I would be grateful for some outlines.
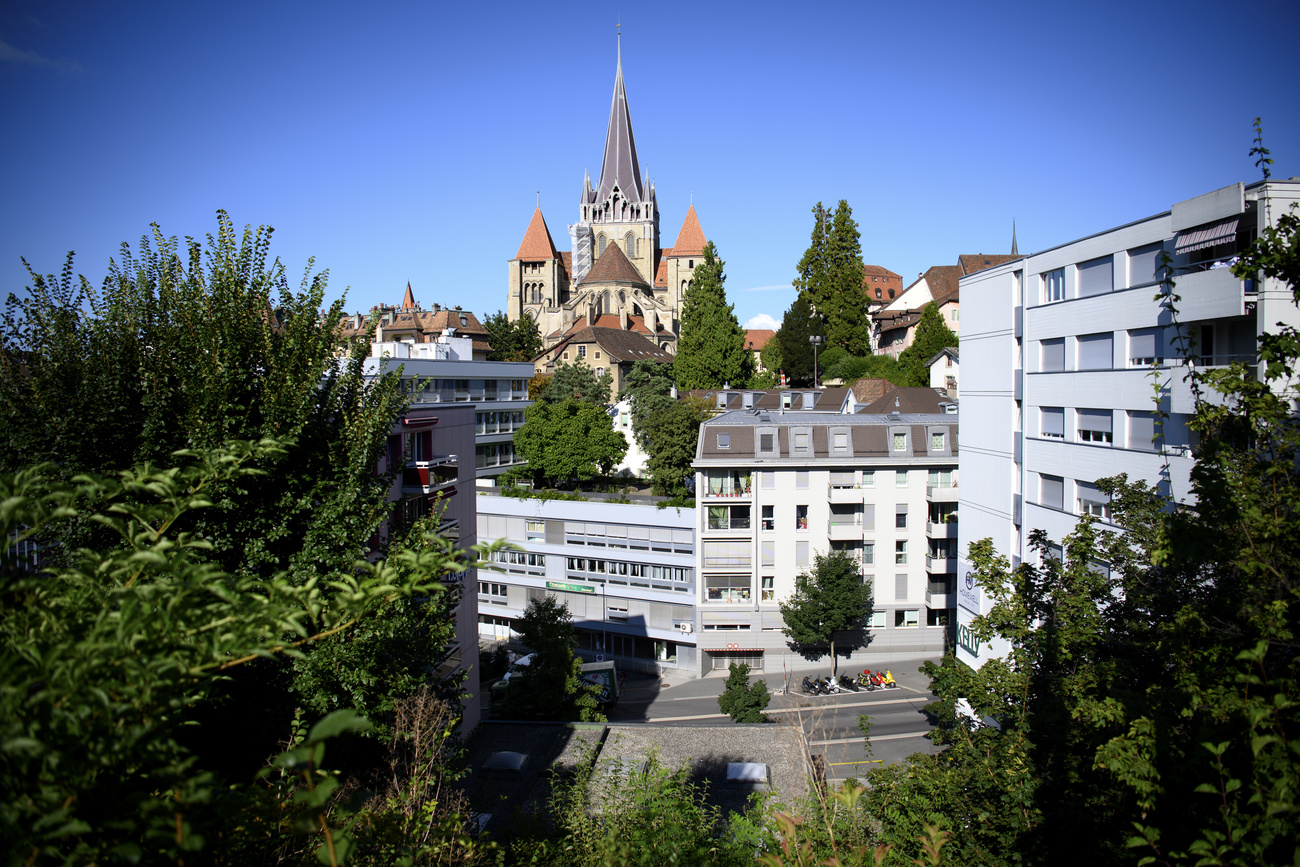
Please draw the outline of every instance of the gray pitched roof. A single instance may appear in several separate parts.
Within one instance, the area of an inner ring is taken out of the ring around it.
[[[616,185],[624,197],[633,202],[643,201],[644,197],[641,185],[640,171],[629,113],[621,62],[621,45],[620,41],[617,70],[599,186],[595,201],[605,201]]]

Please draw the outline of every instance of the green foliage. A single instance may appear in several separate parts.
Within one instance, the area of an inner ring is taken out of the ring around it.
[[[808,385],[812,383],[814,371],[814,353],[808,337],[815,335],[825,336],[825,330],[820,318],[815,312],[807,296],[802,292],[784,313],[781,327],[769,345],[774,341],[778,342],[783,370],[792,385]]]
[[[778,330],[768,341],[760,353],[760,359],[766,375],[771,377],[771,382],[764,387],[772,387],[779,383],[779,376],[786,366],[781,340],[781,330]]]
[[[862,378],[885,379],[897,385],[909,386],[913,380],[895,358],[888,355],[851,356],[846,354],[822,369],[822,380],[838,379],[849,385]]]
[[[673,368],[669,365],[659,362],[638,359],[624,378],[624,385],[616,399],[620,401],[626,399],[630,401],[633,432],[640,447],[646,451],[649,447],[646,432],[647,421],[676,401],[671,394],[675,381],[673,377]]]
[[[908,380],[905,385],[919,387],[928,387],[930,380],[926,363],[937,353],[944,348],[958,346],[958,337],[943,319],[937,306],[931,301],[923,307],[916,327],[912,344],[899,355],[898,361]]]
[[[728,676],[723,692],[718,699],[719,709],[730,716],[734,723],[763,723],[770,722],[764,711],[771,699],[766,682],[760,679],[751,684],[749,680],[750,667],[745,663],[731,663]]]
[[[745,335],[734,314],[734,307],[726,301],[724,262],[718,258],[716,249],[710,241],[704,249],[703,260],[697,268],[683,299],[680,334],[676,356],[673,363],[673,375],[680,389],[719,388],[728,383],[735,387],[743,387],[753,374],[752,355],[744,346]]]
[[[612,420],[603,406],[592,402],[568,399],[560,403],[537,402],[527,409],[525,425],[514,435],[515,448],[529,463],[522,471],[531,476],[537,487],[590,479],[598,475],[607,475],[626,453],[627,443],[624,437],[613,428]]]
[[[671,401],[668,405],[659,409],[643,422],[648,454],[647,468],[651,476],[653,493],[661,496],[678,497],[688,495],[687,482],[693,479],[692,463],[696,455],[700,426],[707,416],[698,405],[688,401]]]
[[[576,656],[577,639],[570,612],[557,598],[548,594],[530,602],[523,615],[513,623],[513,628],[533,654],[532,662],[519,674],[512,676],[506,713],[548,720],[596,722],[604,720],[597,707],[593,688],[583,684],[581,674],[581,659]]]
[[[528,311],[512,322],[504,311],[498,311],[492,315],[484,317],[482,321],[491,348],[486,359],[492,361],[531,361],[542,353],[543,343],[538,326]]]
[[[452,550],[445,540],[430,536],[375,563],[357,562],[346,572],[301,582],[286,571],[263,579],[223,571],[210,541],[184,527],[196,511],[213,508],[212,491],[263,475],[258,467],[288,450],[281,442],[266,440],[178,454],[184,466],[162,470],[144,466],[107,479],[82,474],[67,482],[47,465],[0,476],[0,538],[6,539],[0,576],[0,839],[25,859],[87,863],[137,858],[142,852],[175,860],[202,848],[222,830],[209,825],[219,817],[205,807],[219,789],[178,737],[190,708],[215,697],[228,673],[251,661],[278,655],[300,656],[312,643],[367,622],[400,600],[441,594],[440,578],[462,572],[476,562]],[[43,574],[32,574],[14,557],[16,543],[44,535],[64,522],[89,522],[114,541],[101,549],[80,548]]]
[[[571,364],[560,364],[553,375],[548,378],[535,399],[548,404],[558,404],[570,400],[575,400],[603,407],[610,402],[611,385],[609,378],[599,375],[580,358]]]
[[[814,225],[810,245],[797,266],[798,274],[793,285],[808,302],[824,324],[827,347],[839,347],[854,355],[865,355],[870,348],[867,300],[862,288],[863,266],[858,228],[847,201],[841,200],[832,214],[819,202],[813,207]]]
[[[853,559],[844,551],[833,551],[815,556],[813,569],[796,576],[794,595],[778,603],[785,624],[783,631],[793,648],[811,658],[818,659],[830,653],[833,668],[837,660],[837,642],[841,653],[846,656],[869,641],[863,626],[864,619],[870,616],[873,602],[871,584],[865,581]]]

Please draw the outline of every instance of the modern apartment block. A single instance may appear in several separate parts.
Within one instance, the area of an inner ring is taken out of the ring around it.
[[[1238,279],[1229,268],[1241,251],[1300,199],[1300,179],[1232,185],[1174,205],[1169,211],[964,276],[960,282],[965,311],[961,353],[965,369],[961,386],[963,429],[960,547],[958,586],[958,656],[973,667],[1007,648],[976,646],[967,628],[973,616],[984,612],[985,599],[969,579],[965,556],[971,542],[988,537],[1014,564],[1031,555],[1026,546],[1030,531],[1040,529],[1059,542],[1085,513],[1107,522],[1111,509],[1094,481],[1123,472],[1158,486],[1177,502],[1187,501],[1196,443],[1186,424],[1195,407],[1187,370],[1220,367],[1236,360],[1257,367],[1257,336],[1280,322],[1300,325],[1290,289],[1274,280]],[[1160,279],[1166,254],[1176,283],[1177,328]],[[1179,351],[1178,330],[1195,342],[1188,351]],[[1160,426],[1157,409],[1167,416]]]
[[[366,363],[367,372],[374,375],[401,367],[403,387],[412,394],[412,408],[439,407],[449,404],[469,403],[474,405],[475,442],[472,454],[477,478],[494,478],[507,470],[524,463],[514,450],[513,433],[524,425],[524,412],[531,403],[528,396],[528,383],[534,372],[530,362],[476,361],[472,359],[472,339],[444,333],[436,342],[415,343],[401,342],[374,343]]]
[[[941,654],[953,618],[957,495],[957,415],[940,410],[937,395],[930,392],[935,411],[836,415],[804,411],[732,410],[703,423],[697,448],[695,521],[700,663],[703,671],[725,668],[733,661],[744,661],[757,670],[780,671],[783,665],[806,668],[809,664],[787,647],[778,602],[793,595],[796,576],[812,568],[815,556],[833,549],[848,551],[875,588],[873,611],[863,613],[871,642],[852,661],[857,664]]]
[[[567,606],[577,627],[580,653],[589,660],[614,658],[624,668],[655,672],[673,671],[690,674],[698,672],[694,511],[690,509],[658,508],[654,505],[583,501],[522,499],[481,492],[477,498],[478,536],[485,540],[505,539],[519,549],[496,552],[496,571],[481,571],[478,580],[478,631],[481,639],[499,641],[516,637],[510,627],[533,599],[552,594]]]
[[[388,532],[395,534],[422,517],[435,516],[439,535],[452,540],[457,547],[465,550],[478,543],[474,469],[470,459],[474,443],[474,406],[449,404],[436,408],[413,408],[394,424],[377,472],[399,469],[389,495],[393,509]],[[478,695],[477,599],[473,591],[478,579],[473,568],[462,575],[448,576],[443,580],[466,587],[455,615],[455,641],[445,649],[445,657],[428,662],[441,676],[459,669],[468,674],[464,692]],[[469,700],[463,706],[462,730],[467,733],[479,723],[479,701]]]

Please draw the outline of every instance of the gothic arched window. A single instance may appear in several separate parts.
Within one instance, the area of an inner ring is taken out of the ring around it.
[[[629,258],[635,258],[637,255],[637,239],[631,232],[626,237],[626,243],[627,253]]]
[[[606,238],[603,234],[599,236],[598,245],[597,256],[603,255],[606,247]]]

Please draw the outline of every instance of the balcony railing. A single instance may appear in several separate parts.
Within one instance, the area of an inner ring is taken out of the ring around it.
[[[958,499],[958,488],[955,483],[951,486],[927,486],[927,499],[932,502],[956,502]]]
[[[431,494],[455,484],[459,476],[459,470],[456,464],[456,455],[447,455],[428,461],[411,461],[403,470],[402,486],[405,493]]]

